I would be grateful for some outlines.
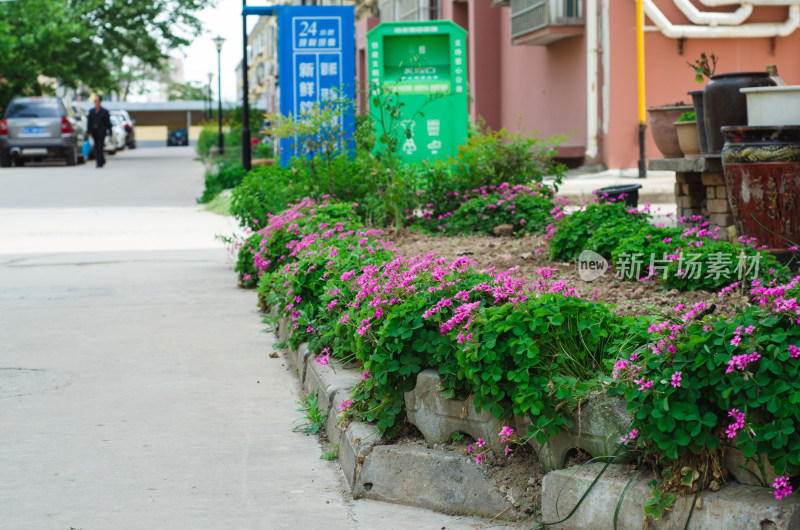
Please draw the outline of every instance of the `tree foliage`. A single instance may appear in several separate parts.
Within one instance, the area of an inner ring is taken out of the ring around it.
[[[115,91],[115,74],[122,66],[126,58],[136,58],[143,64],[159,67],[167,50],[189,44],[191,38],[200,32],[201,24],[194,14],[214,1],[208,0],[22,0],[0,2],[0,109],[15,95],[45,94],[53,90],[51,79],[68,88],[89,87],[94,90]]]

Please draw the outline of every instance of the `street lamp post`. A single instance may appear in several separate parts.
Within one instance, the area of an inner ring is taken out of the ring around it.
[[[225,39],[220,36],[218,36],[212,39],[216,47],[218,54],[218,146],[220,154],[224,154],[224,144],[222,130],[222,113],[221,90],[221,49]]]
[[[208,114],[206,119],[210,119],[213,115],[212,90],[212,85],[213,73],[209,72],[208,77],[209,82],[208,85],[207,97],[208,101]]]
[[[248,78],[247,47],[247,33],[246,16],[242,15],[243,39],[243,66],[242,70],[243,82],[243,105],[242,128],[242,166],[245,171],[251,170],[251,150],[249,120],[249,110],[248,91],[249,93]],[[246,0],[242,0],[243,9],[246,8]]]

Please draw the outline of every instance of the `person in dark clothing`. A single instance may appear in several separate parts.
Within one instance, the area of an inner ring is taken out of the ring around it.
[[[94,140],[94,148],[96,164],[98,168],[103,167],[105,163],[104,150],[103,152],[105,136],[110,132],[111,128],[110,116],[107,110],[101,106],[102,97],[98,95],[94,99],[95,107],[88,112],[87,134],[91,135]]]

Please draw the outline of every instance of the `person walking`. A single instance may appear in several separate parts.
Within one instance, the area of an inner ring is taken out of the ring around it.
[[[96,165],[97,169],[105,166],[105,159],[103,150],[105,137],[111,130],[110,116],[107,110],[101,106],[102,96],[96,95],[94,99],[94,108],[88,113],[87,124],[87,134],[91,135],[94,140],[94,146]]]

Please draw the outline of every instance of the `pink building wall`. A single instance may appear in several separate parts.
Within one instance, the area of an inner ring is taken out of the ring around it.
[[[583,157],[587,146],[587,62],[585,32],[546,45],[511,45],[510,8],[490,6],[490,0],[471,0],[467,2],[443,0],[442,18],[452,20],[468,30],[468,61],[472,119],[482,118],[492,129],[504,128],[514,132],[538,133],[539,137],[568,136],[560,148],[563,157]],[[599,68],[597,95],[599,152],[594,160],[583,159],[584,163],[599,162],[610,168],[636,168],[639,155],[634,0],[598,0]],[[680,54],[677,39],[668,38],[658,31],[648,31],[645,35],[646,105],[651,106],[692,100],[685,92],[702,89],[703,85],[695,83],[693,72],[685,62],[696,60],[702,51],[718,55],[717,73],[740,71],[763,71],[766,65],[775,64],[785,83],[800,85],[800,32],[799,28],[790,37],[723,39],[686,39]],[[783,22],[787,15],[787,7],[757,7],[747,22]],[[673,24],[690,24],[671,0],[655,0],[656,4]],[[360,32],[375,25],[375,18],[357,23],[357,64],[360,45]],[[646,150],[647,158],[661,157],[648,132]],[[701,11],[715,11],[692,0]],[[364,81],[364,72],[357,65],[359,80]],[[739,6],[730,6],[716,11],[731,11]]]
[[[783,80],[788,84],[800,84],[800,28],[790,36],[776,38],[774,54],[772,50],[772,38],[712,39],[687,39],[683,46],[683,55],[679,53],[678,41],[667,37],[659,32],[646,32],[645,37],[645,63],[646,103],[648,107],[682,101],[691,102],[685,92],[702,89],[704,84],[695,83],[693,71],[685,64],[699,58],[701,51],[718,56],[717,73],[741,71],[763,71],[766,65],[775,64]],[[601,143],[601,159],[610,168],[636,167],[638,157],[638,129],[636,80],[635,5],[633,1],[609,1],[611,6],[609,11],[610,37],[610,71],[608,80],[610,93],[609,128]],[[787,7],[757,7],[747,22],[783,22],[787,15]],[[657,0],[656,4],[674,25],[690,23],[670,0]],[[661,157],[648,133],[646,151],[648,158]],[[711,9],[694,2],[698,8],[707,11]],[[735,6],[717,11],[732,11]]]

